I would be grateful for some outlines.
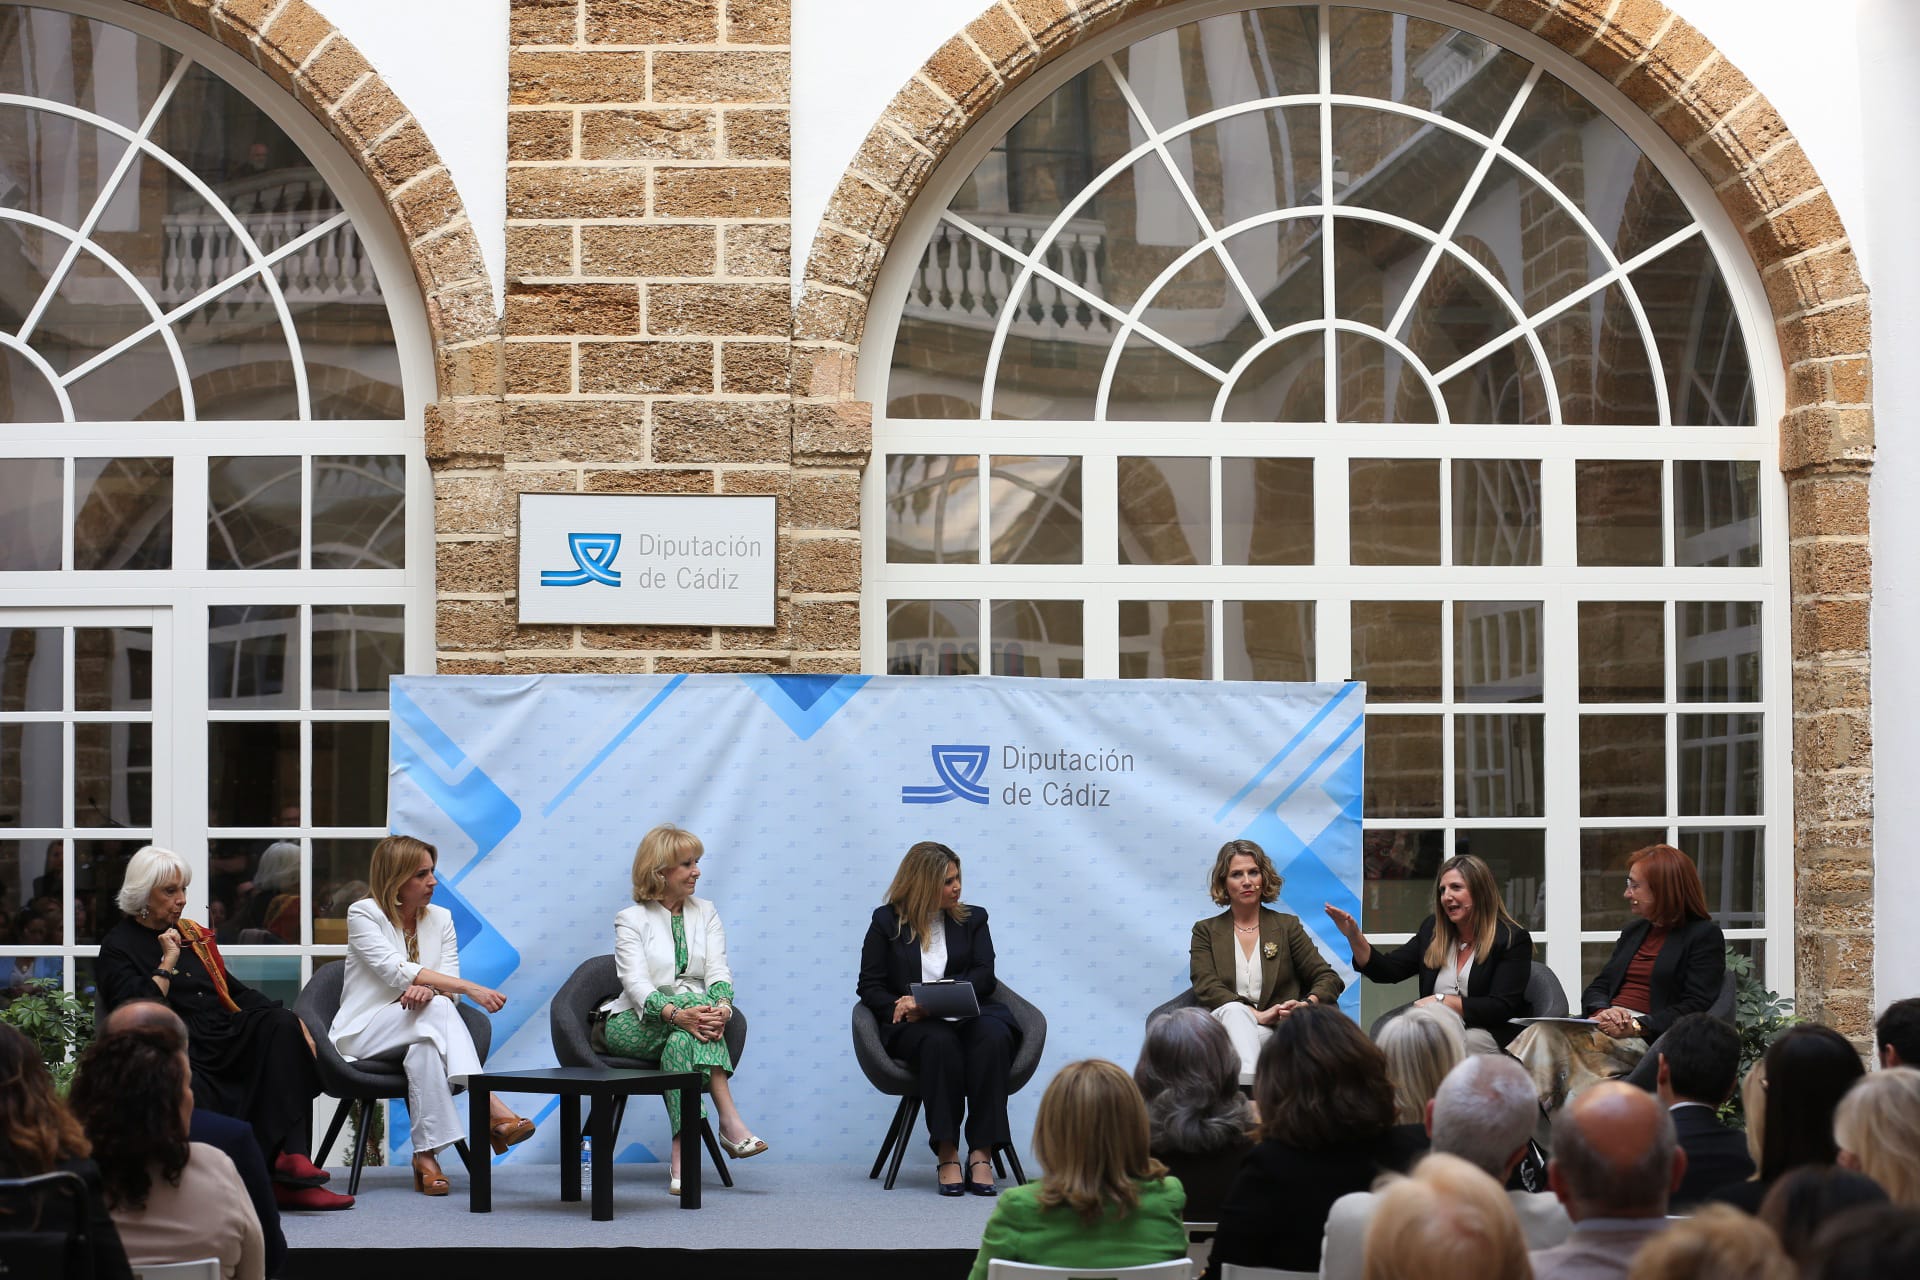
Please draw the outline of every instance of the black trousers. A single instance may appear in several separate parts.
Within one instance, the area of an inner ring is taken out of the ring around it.
[[[951,1023],[932,1019],[895,1025],[888,1050],[913,1068],[919,1078],[930,1145],[960,1142],[964,1114],[966,1148],[990,1151],[1011,1140],[1007,1111],[1010,1071],[1017,1037],[1007,1024],[994,1016],[980,1016]]]

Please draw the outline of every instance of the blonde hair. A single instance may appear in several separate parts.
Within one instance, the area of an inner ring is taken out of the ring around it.
[[[398,893],[401,886],[418,871],[420,857],[425,853],[437,867],[437,849],[432,845],[409,835],[395,834],[381,839],[375,846],[371,855],[368,879],[370,894],[385,917],[397,928],[404,928],[398,909]],[[408,959],[417,962],[417,943],[410,943]]]
[[[1773,1231],[1757,1218],[1723,1203],[1702,1206],[1693,1217],[1674,1222],[1652,1238],[1632,1258],[1628,1280],[1794,1280],[1798,1270],[1783,1252]]]
[[[896,938],[904,929],[909,939],[926,948],[935,916],[940,912],[944,881],[949,867],[958,872],[962,861],[948,846],[935,841],[922,841],[913,845],[904,856],[885,894],[885,901],[897,912]],[[957,923],[964,922],[970,913],[963,903],[947,909],[947,915]]]
[[[1441,882],[1449,872],[1458,871],[1465,882],[1472,901],[1472,914],[1467,923],[1473,928],[1474,959],[1476,963],[1485,961],[1497,939],[1501,921],[1515,929],[1521,927],[1505,907],[1503,896],[1491,870],[1485,862],[1469,853],[1444,860],[1436,874],[1433,886],[1434,933],[1422,960],[1425,968],[1440,969],[1446,966],[1449,949],[1463,940],[1441,906]]]
[[[1443,1013],[1431,1006],[1417,1006],[1390,1020],[1378,1035],[1377,1043],[1387,1060],[1387,1073],[1395,1092],[1395,1124],[1423,1124],[1426,1105],[1435,1095],[1450,1071],[1467,1055],[1462,1022],[1449,1012]]]
[[[1860,1171],[1879,1183],[1893,1203],[1920,1208],[1920,1070],[1904,1065],[1871,1073],[1852,1086],[1835,1110],[1834,1131],[1836,1145],[1858,1158]]]
[[[704,855],[704,846],[697,836],[670,823],[662,823],[649,830],[638,844],[631,868],[631,890],[634,903],[643,903],[660,900],[664,894],[666,869],[689,856],[697,860]]]
[[[1512,1204],[1498,1182],[1470,1162],[1438,1152],[1422,1159],[1409,1177],[1391,1179],[1382,1189],[1365,1238],[1363,1280],[1395,1280],[1414,1275],[1472,1276],[1479,1280],[1532,1280],[1527,1244]]]
[[[1148,1111],[1134,1080],[1123,1068],[1107,1060],[1091,1059],[1067,1063],[1050,1082],[1038,1107],[1032,1150],[1044,1169],[1038,1199],[1043,1209],[1069,1208],[1090,1225],[1111,1210],[1118,1219],[1127,1216],[1139,1205],[1138,1181],[1164,1178],[1167,1169],[1150,1154]]]
[[[1260,903],[1271,903],[1279,897],[1283,883],[1283,879],[1261,846],[1251,840],[1235,839],[1225,843],[1218,852],[1209,880],[1210,897],[1218,905],[1227,905],[1229,901],[1226,885],[1227,876],[1234,856],[1246,856],[1252,858],[1261,877]]]

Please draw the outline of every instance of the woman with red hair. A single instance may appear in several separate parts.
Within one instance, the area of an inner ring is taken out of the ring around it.
[[[1677,847],[1659,843],[1637,851],[1629,858],[1624,895],[1635,918],[1622,932],[1607,962],[1581,995],[1582,1012],[1595,1025],[1535,1024],[1514,1041],[1509,1051],[1527,1065],[1544,1102],[1551,1110],[1594,1081],[1626,1075],[1642,1059],[1650,1044],[1682,1015],[1709,1010],[1720,994],[1725,974],[1725,939],[1719,926],[1711,919],[1701,879],[1693,861]]]

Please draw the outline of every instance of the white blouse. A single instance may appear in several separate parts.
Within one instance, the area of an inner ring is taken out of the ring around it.
[[[1261,993],[1263,972],[1260,960],[1260,948],[1257,943],[1251,955],[1241,946],[1237,936],[1234,941],[1236,961],[1236,992],[1257,1007]]]
[[[1457,945],[1449,945],[1447,961],[1439,971],[1435,981],[1434,996],[1458,995],[1464,998],[1465,989],[1474,961],[1474,953],[1470,950],[1463,954]]]

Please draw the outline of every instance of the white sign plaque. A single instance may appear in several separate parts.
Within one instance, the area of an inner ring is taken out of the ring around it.
[[[770,496],[709,496],[521,494],[519,510],[518,620],[532,623],[773,626],[775,619],[776,500]]]

